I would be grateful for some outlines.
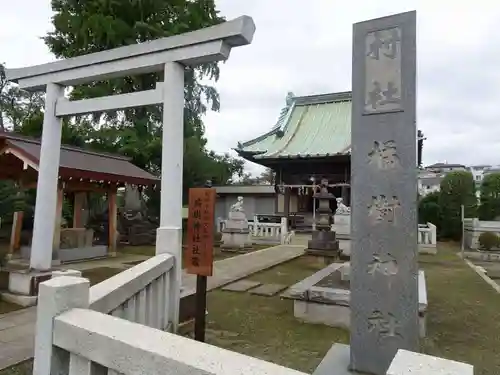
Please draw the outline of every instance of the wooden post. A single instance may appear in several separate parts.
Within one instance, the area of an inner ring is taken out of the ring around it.
[[[60,248],[61,228],[62,210],[64,198],[64,192],[63,188],[59,187],[58,186],[57,194],[56,215],[55,219],[55,223],[53,239],[53,250],[57,250]]]
[[[24,212],[22,211],[18,211],[13,214],[13,221],[11,233],[10,244],[8,258],[12,258],[14,252],[20,250],[20,242]]]
[[[284,200],[284,216],[287,218],[287,222],[289,220],[290,208],[290,194],[291,192],[289,187],[285,187]]]
[[[109,217],[108,218],[108,254],[111,256],[116,256],[117,240],[117,194],[116,190],[108,192],[108,213]]]
[[[82,228],[83,226],[82,219],[82,215],[83,203],[85,196],[85,192],[76,192],[74,196],[74,202],[73,223],[73,228]]]

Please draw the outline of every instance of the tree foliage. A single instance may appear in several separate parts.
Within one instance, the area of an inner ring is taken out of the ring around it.
[[[478,216],[480,220],[494,220],[500,216],[500,173],[492,173],[485,176],[482,182],[480,189],[480,205],[478,209]]]
[[[437,226],[439,231],[441,224],[441,215],[439,203],[440,192],[433,192],[419,199],[418,212],[418,219],[420,224],[425,224],[429,222]]]
[[[461,239],[461,205],[464,205],[464,209],[465,217],[475,217],[477,209],[477,199],[475,193],[475,189],[473,176],[470,172],[462,171],[458,171],[447,174],[440,183],[439,205],[443,219],[441,225],[441,233],[442,237],[453,239]]]
[[[155,0],[52,0],[54,30],[43,39],[51,51],[59,58],[69,58],[145,41],[174,35],[214,25],[224,21],[219,15],[213,0],[175,0],[171,1]],[[162,109],[157,105],[116,112],[96,113],[65,122],[66,129],[62,140],[74,145],[90,147],[96,150],[118,153],[131,157],[134,164],[159,175],[161,170],[162,134]],[[234,174],[242,174],[243,162],[226,155],[218,155],[206,149],[206,140],[204,136],[203,115],[210,109],[219,110],[219,96],[214,87],[201,83],[206,79],[217,80],[219,76],[219,68],[216,62],[195,68],[185,67],[184,156],[184,190],[204,183],[208,179],[221,184],[227,183]],[[74,87],[70,94],[72,99],[79,99],[135,92],[154,88],[157,82],[163,80],[162,74],[154,73],[109,80]],[[34,126],[26,132],[32,134],[42,130]]]
[[[42,110],[44,104],[43,95],[38,92],[29,92],[20,89],[16,86],[7,81],[5,73],[5,65],[0,63],[0,131],[15,130],[19,129],[24,123],[40,122],[41,126]]]
[[[11,181],[0,181],[0,218],[2,221],[2,223],[11,222],[13,213],[24,209],[23,194],[18,194],[19,188]]]
[[[276,173],[270,168],[266,168],[260,175],[256,176],[252,175],[251,173],[247,173],[243,174],[240,180],[236,182],[236,184],[245,185],[273,185],[275,182]]]

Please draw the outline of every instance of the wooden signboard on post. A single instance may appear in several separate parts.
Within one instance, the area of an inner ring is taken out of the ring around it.
[[[188,273],[197,275],[196,282],[196,303],[195,326],[195,340],[205,342],[205,330],[207,279],[208,276],[212,276],[213,270],[213,250],[214,216],[216,193],[215,189],[209,188],[191,188],[189,191],[189,202],[186,258],[186,269]]]
[[[186,267],[187,273],[202,276],[212,276],[213,266],[214,221],[214,215],[216,194],[215,189],[209,188],[191,188],[189,191],[189,211],[187,232]]]

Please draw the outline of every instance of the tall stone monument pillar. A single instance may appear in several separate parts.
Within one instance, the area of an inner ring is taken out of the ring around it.
[[[351,370],[376,375],[385,374],[398,349],[418,351],[418,305],[417,222],[417,171],[415,107],[416,85],[416,12],[413,11],[354,24],[353,31],[352,106],[352,193],[351,312],[351,341],[350,352]]]

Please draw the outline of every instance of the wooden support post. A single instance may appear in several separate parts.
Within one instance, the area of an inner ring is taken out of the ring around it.
[[[81,228],[83,227],[82,216],[83,202],[85,198],[85,192],[76,192],[74,195],[74,202],[73,223],[73,228]]]
[[[287,187],[285,188],[284,199],[284,215],[287,219],[288,222],[290,211],[290,204],[291,192],[289,187]]]
[[[116,190],[114,191],[108,191],[108,225],[109,225],[108,230],[108,255],[112,256],[116,256],[117,244],[117,194]]]
[[[12,258],[14,252],[20,250],[20,241],[21,237],[22,225],[24,214],[25,213],[21,211],[16,211],[13,216],[13,221],[11,233],[9,252],[7,256],[8,258]]]
[[[207,276],[197,275],[196,278],[196,302],[195,323],[194,338],[196,341],[205,342],[206,318],[206,307],[207,303],[206,299],[207,291]]]
[[[64,198],[64,191],[62,187],[58,187],[57,194],[57,200],[56,211],[55,224],[53,238],[53,250],[56,251],[60,248],[61,231],[62,213],[63,204]]]

